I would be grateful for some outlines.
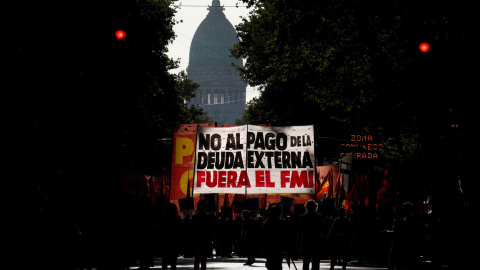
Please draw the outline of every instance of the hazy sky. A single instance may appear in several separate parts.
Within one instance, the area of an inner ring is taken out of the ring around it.
[[[174,26],[174,30],[177,37],[169,47],[169,51],[168,55],[174,59],[180,58],[180,65],[178,69],[171,70],[172,73],[176,73],[187,68],[189,59],[189,53],[191,42],[197,28],[206,17],[208,13],[207,7],[212,5],[212,0],[180,0],[175,4],[180,5],[177,9],[175,16],[176,21],[184,21]],[[240,16],[247,17],[249,10],[247,9],[245,4],[237,0],[220,0],[220,4],[225,7],[224,13],[233,26],[238,25],[241,21]],[[253,97],[258,95],[258,91],[248,85],[247,89],[246,98],[247,102]],[[239,7],[236,7],[237,2]]]

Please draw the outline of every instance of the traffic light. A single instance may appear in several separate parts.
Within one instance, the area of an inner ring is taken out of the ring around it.
[[[115,33],[115,37],[120,40],[123,40],[126,36],[126,32],[123,30],[117,30]]]
[[[421,44],[420,42],[419,49],[420,51],[424,53],[428,52],[430,48],[430,45],[426,42],[422,42]]]

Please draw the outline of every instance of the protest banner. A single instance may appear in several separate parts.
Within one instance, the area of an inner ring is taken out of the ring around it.
[[[314,126],[302,126],[272,127],[245,125],[230,127],[210,127],[198,126],[195,155],[194,194],[217,193],[252,194],[283,193],[296,193],[311,194],[315,192],[314,183],[315,174],[314,157]]]
[[[199,126],[197,130],[197,135],[194,182],[194,194],[217,193],[231,193],[246,194],[246,186],[250,185],[246,173],[246,154],[245,147],[246,143],[247,126],[221,127],[205,127]]]

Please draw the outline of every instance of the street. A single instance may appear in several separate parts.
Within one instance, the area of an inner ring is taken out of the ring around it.
[[[253,270],[266,270],[264,258],[257,258],[255,262],[252,266],[244,266],[245,261],[246,263],[246,258],[232,257],[234,258],[215,258],[217,259],[209,258],[207,261],[207,269],[214,269],[218,270],[229,269],[243,269],[247,270],[250,268]],[[356,265],[356,261],[352,261],[347,265],[347,269],[369,270],[372,269],[378,270],[382,269],[387,269],[387,267],[376,264],[365,262],[363,266]],[[194,258],[187,258],[179,257],[177,261],[177,269],[193,269],[194,262]],[[288,266],[284,259],[283,265],[283,269],[296,269],[302,269],[302,260],[294,260],[295,267],[292,263]],[[320,269],[329,269],[331,263],[327,260],[322,260],[321,263]],[[155,259],[155,266],[150,269],[162,269],[161,259]],[[341,265],[337,265],[334,269],[341,269]],[[130,267],[129,269],[138,269],[138,265],[134,267]]]

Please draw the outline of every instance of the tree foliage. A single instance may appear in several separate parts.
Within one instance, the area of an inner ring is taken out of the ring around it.
[[[174,38],[173,30],[175,9],[169,5],[175,1],[122,0],[91,3],[64,2],[60,9],[50,2],[36,2],[14,7],[12,39],[13,46],[12,89],[6,99],[10,102],[7,110],[12,116],[6,124],[13,162],[25,172],[38,173],[37,179],[56,179],[60,170],[65,177],[91,179],[98,178],[100,174],[108,174],[111,179],[117,176],[118,166],[126,166],[145,171],[169,170],[171,157],[171,147],[163,138],[172,138],[175,125],[194,121],[206,115],[199,108],[187,109],[183,101],[191,95],[182,91],[193,86],[185,75],[172,75],[168,72],[178,64],[167,56],[167,47]],[[113,34],[120,29],[127,31],[125,39],[117,40]]]
[[[243,121],[254,124],[267,123],[276,125],[297,124],[316,124],[320,133],[327,136],[344,138],[350,134],[367,134],[381,139],[385,147],[384,156],[392,159],[413,160],[421,156],[422,146],[419,133],[426,120],[426,106],[433,95],[433,90],[442,93],[446,92],[443,74],[454,69],[447,64],[451,59],[446,48],[452,41],[452,34],[456,17],[450,16],[454,12],[434,1],[286,1],[282,0],[262,1],[243,1],[255,9],[237,27],[240,43],[231,50],[234,56],[246,59],[244,66],[239,68],[244,79],[252,86],[261,86],[261,96],[248,104]],[[429,58],[418,51],[418,44],[422,41],[428,41],[436,48],[437,58]],[[434,109],[438,112],[446,109],[443,99]]]
[[[189,79],[185,71],[181,71],[177,76],[176,92],[180,95],[183,105],[178,105],[184,109],[181,115],[182,115],[183,123],[210,123],[214,122],[213,117],[209,116],[207,112],[204,112],[202,108],[197,105],[192,105],[190,106],[186,105],[191,98],[195,97],[195,91],[199,88],[199,84]]]

